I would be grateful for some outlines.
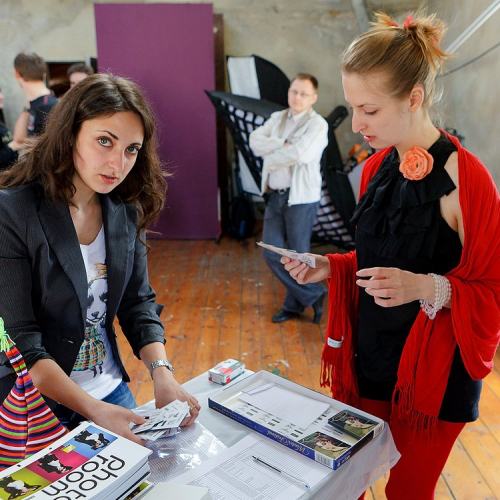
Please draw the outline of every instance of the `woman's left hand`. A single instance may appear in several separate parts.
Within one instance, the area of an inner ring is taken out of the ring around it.
[[[434,282],[433,278],[427,275],[413,273],[396,268],[373,267],[360,270],[356,273],[359,279],[355,283],[366,290],[364,291],[374,297],[375,303],[383,307],[392,307],[408,303],[417,300],[422,299],[434,302]]]
[[[185,401],[188,403],[190,416],[186,417],[180,426],[186,426],[194,423],[199,414],[201,407],[196,397],[189,394],[175,379],[170,371],[163,369],[155,369],[154,374],[154,394],[156,407],[161,408],[175,400]]]

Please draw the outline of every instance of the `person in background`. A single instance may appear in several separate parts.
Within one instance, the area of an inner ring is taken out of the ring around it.
[[[292,79],[288,94],[289,108],[272,114],[268,121],[250,134],[249,144],[254,154],[263,158],[263,165],[261,193],[267,201],[263,225],[263,242],[281,248],[287,247],[301,253],[309,252],[312,230],[321,196],[321,188],[322,180],[320,162],[323,152],[328,142],[328,123],[312,107],[317,100],[318,81],[314,76],[304,73],[300,73]],[[263,249],[263,255],[269,267],[286,288],[286,294],[282,308],[276,312],[272,318],[273,322],[280,323],[299,316],[306,307],[312,306],[314,314],[313,323],[319,323],[323,312],[323,304],[327,291],[323,285],[314,283],[303,286],[298,285],[281,266],[279,255],[267,249]]]
[[[321,384],[331,386],[333,398],[349,403],[388,421],[401,458],[391,470],[386,490],[387,500],[430,500],[453,445],[466,423],[477,419],[482,379],[491,371],[500,336],[500,200],[496,186],[485,166],[454,137],[435,127],[429,113],[435,96],[435,76],[449,56],[439,47],[446,25],[434,16],[419,12],[399,24],[385,14],[378,13],[372,29],[356,38],[340,57],[344,95],[352,111],[352,131],[362,134],[364,141],[379,151],[366,160],[363,170],[359,202],[352,218],[356,229],[356,250],[347,254],[316,256],[316,269],[283,257],[285,268],[299,284],[329,280],[329,318],[322,360]]]
[[[119,354],[114,324],[115,316],[135,355],[144,362],[153,380],[155,404],[160,408],[177,399],[188,402],[190,412],[183,422],[186,426],[194,421],[200,408],[198,401],[184,390],[175,379],[164,348],[164,327],[159,315],[162,310],[148,281],[145,232],[158,216],[164,203],[166,183],[158,155],[154,116],[136,84],[126,79],[105,74],[91,75],[65,94],[49,116],[45,132],[27,148],[13,168],[0,174],[0,289],[0,308],[6,329],[22,355],[35,385],[63,424],[71,429],[85,418],[136,442],[142,442],[130,429],[130,424],[147,422],[132,411],[137,406],[126,382],[130,380]],[[5,355],[0,356],[0,397],[5,398],[15,382]]]
[[[17,160],[18,154],[17,152],[21,145],[14,143],[12,134],[0,117],[0,171],[7,169]],[[0,88],[0,110],[3,110],[4,102],[4,95]]]
[[[57,99],[53,93],[46,85],[46,79],[48,71],[47,66],[43,58],[33,52],[21,52],[16,57],[14,61],[14,74],[25,95],[27,102],[14,127],[14,141],[18,144],[23,145],[26,139],[36,137],[43,131],[48,114],[57,101]]]
[[[67,72],[67,76],[70,84],[70,88],[71,88],[84,79],[88,76],[92,75],[94,72],[93,68],[83,62],[73,63],[68,69]]]

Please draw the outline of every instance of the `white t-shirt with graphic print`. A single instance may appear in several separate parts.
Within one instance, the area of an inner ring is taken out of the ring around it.
[[[102,226],[99,234],[91,245],[80,245],[87,275],[88,291],[87,312],[84,342],[81,347],[70,376],[72,380],[93,397],[97,399],[102,399],[116,389],[122,380],[122,374],[112,354],[111,347],[105,329],[105,324],[107,309],[107,295],[108,289],[104,230]]]

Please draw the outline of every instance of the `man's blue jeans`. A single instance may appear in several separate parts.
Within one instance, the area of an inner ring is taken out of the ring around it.
[[[263,233],[263,242],[274,246],[293,249],[300,253],[309,252],[313,225],[315,220],[319,202],[288,206],[289,191],[281,194],[273,190],[267,197],[267,203],[264,216]],[[283,284],[286,288],[286,295],[282,308],[288,312],[301,313],[306,307],[311,306],[322,296],[326,294],[326,289],[322,284],[314,283],[303,285],[298,284],[289,274],[281,263],[279,254],[263,249],[263,256],[271,270]]]

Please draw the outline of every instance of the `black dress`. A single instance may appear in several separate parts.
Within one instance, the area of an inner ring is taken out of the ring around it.
[[[354,213],[352,221],[356,228],[356,249],[358,269],[374,267],[393,267],[419,274],[435,273],[442,276],[460,264],[462,246],[457,232],[452,229],[442,217],[440,209],[440,198],[457,188],[444,168],[449,156],[457,149],[443,133],[428,151],[434,158],[433,170],[419,182],[406,179],[400,174],[396,148],[389,153],[370,182]],[[391,400],[397,377],[397,372],[403,348],[411,328],[421,308],[418,301],[394,307],[384,308],[376,305],[372,297],[360,289],[358,309],[358,345],[356,357],[356,369],[361,397],[385,401]],[[441,420],[452,422],[466,422],[475,420],[478,416],[478,403],[482,382],[472,380],[466,371],[457,346],[439,416]]]

